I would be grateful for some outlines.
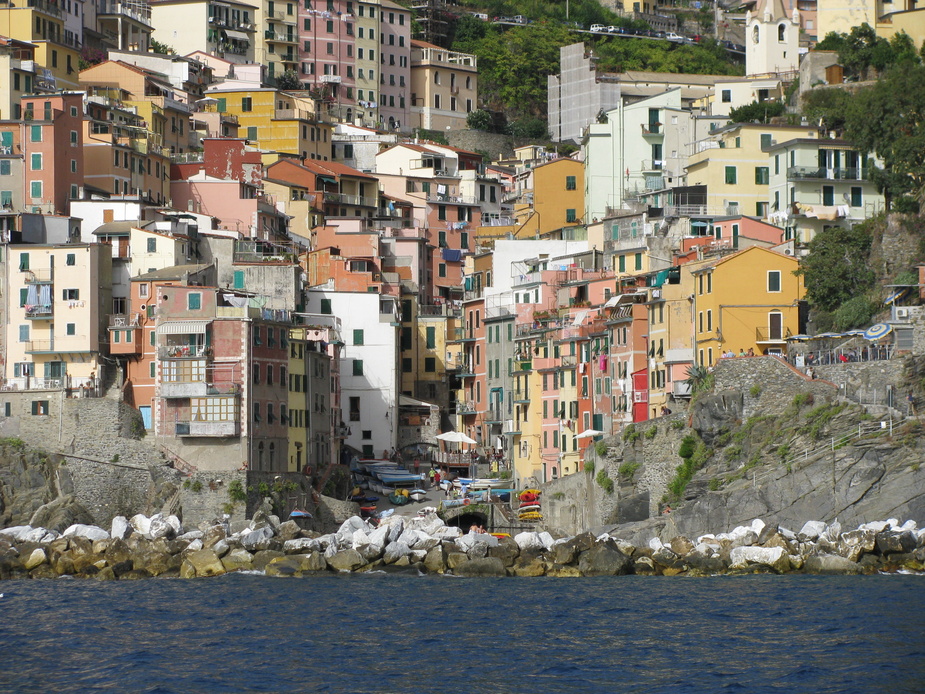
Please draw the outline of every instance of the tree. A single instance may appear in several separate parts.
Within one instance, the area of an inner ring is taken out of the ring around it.
[[[491,114],[484,110],[478,109],[469,113],[466,120],[468,128],[474,130],[491,131],[493,122]]]
[[[852,298],[862,296],[875,284],[875,274],[869,267],[873,219],[850,228],[834,227],[820,233],[809,243],[809,253],[802,261],[796,273],[803,276],[806,287],[806,296],[812,307],[827,311],[833,311]]]
[[[303,87],[297,72],[292,69],[288,69],[276,78],[276,87],[281,90],[301,90]]]
[[[173,48],[168,45],[162,43],[152,38],[149,44],[150,51],[158,54],[171,55],[177,54]]]
[[[849,75],[864,79],[869,67],[881,72],[893,65],[906,64],[917,64],[921,62],[911,38],[904,32],[897,33],[889,41],[877,35],[875,31],[869,24],[865,23],[859,26],[852,27],[851,31],[847,34],[832,32],[816,45],[816,50],[833,50],[839,53],[839,61]]]
[[[510,128],[510,132],[513,137],[537,140],[545,140],[549,139],[549,131],[546,121],[540,118],[532,117],[525,117],[511,123]]]
[[[812,123],[822,122],[823,127],[828,130],[840,132],[845,128],[845,117],[851,98],[848,92],[839,88],[818,88],[807,92],[803,99],[803,114]]]
[[[781,102],[762,101],[764,102],[753,101],[752,103],[736,108],[730,109],[730,123],[749,123],[753,122],[768,123],[771,118],[783,115],[785,111],[785,105]]]
[[[871,176],[885,196],[888,210],[892,205],[893,198],[912,192],[921,200],[925,187],[925,67],[918,64],[898,66],[888,71],[884,78],[871,86],[858,91],[848,104],[845,120],[845,137],[865,153],[878,155],[883,167],[871,166]]]

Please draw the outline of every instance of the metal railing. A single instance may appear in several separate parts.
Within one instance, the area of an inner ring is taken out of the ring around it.
[[[138,327],[140,324],[142,313],[132,313],[128,314],[109,314],[109,327],[113,328],[132,327]]]
[[[787,168],[787,174],[788,180],[812,180],[816,179],[827,180],[866,180],[868,177],[868,169],[861,167],[817,167],[795,166]]]

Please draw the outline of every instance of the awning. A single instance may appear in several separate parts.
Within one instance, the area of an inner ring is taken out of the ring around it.
[[[330,176],[326,176],[321,174],[317,174],[317,179],[320,181],[331,184],[335,184],[337,183],[336,179]]]
[[[158,325],[156,331],[158,335],[193,334],[205,334],[209,321],[173,321],[171,322]]]
[[[576,314],[572,323],[573,326],[580,326],[589,313],[589,310],[582,310]]]
[[[230,30],[225,30],[226,37],[231,40],[244,41],[249,41],[250,37],[246,33],[238,31]]]

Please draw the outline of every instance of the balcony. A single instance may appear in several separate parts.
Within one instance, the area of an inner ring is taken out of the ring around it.
[[[27,305],[25,308],[26,319],[33,320],[48,320],[54,318],[54,310],[52,304],[37,304],[35,305]]]
[[[376,198],[358,196],[341,193],[324,192],[324,202],[329,203],[341,204],[359,206],[371,207],[375,208],[378,204]]]
[[[43,340],[33,340],[25,342],[25,352],[30,354],[41,353],[51,353],[55,352],[53,339],[45,339]]]
[[[159,359],[170,359],[185,360],[202,359],[205,357],[211,357],[212,353],[211,347],[200,345],[167,345],[158,348],[157,353]]]
[[[99,17],[110,16],[117,16],[130,19],[148,26],[152,26],[150,6],[146,3],[127,4],[120,2],[114,2],[107,0],[103,0],[97,11]]]
[[[34,270],[29,269],[24,270],[25,274],[24,280],[26,284],[49,284],[53,282],[54,273],[52,269],[40,269]]]
[[[475,403],[470,401],[471,402],[457,402],[456,407],[456,413],[462,415],[468,415],[475,414],[477,411],[475,405]]]
[[[236,418],[235,420],[217,421],[202,421],[176,422],[176,436],[203,437],[235,437],[239,436],[239,422]]]
[[[429,203],[471,205],[472,206],[479,205],[479,200],[475,197],[470,197],[454,195],[440,194],[428,194],[426,199]]]
[[[34,9],[56,17],[63,17],[62,9],[55,4],[48,3],[43,0],[28,0],[26,4],[29,7]]]
[[[294,35],[277,33],[271,30],[266,30],[264,33],[265,40],[270,43],[281,43],[292,44],[294,45],[298,43],[298,37]]]
[[[787,168],[787,179],[792,181],[797,180],[865,180],[869,177],[867,168],[849,167],[832,168],[820,167],[816,167],[795,166]]]
[[[792,332],[789,328],[779,327],[770,328],[766,327],[758,327],[756,330],[756,343],[781,343],[785,342],[787,338],[792,336]]]
[[[274,117],[277,120],[296,120],[314,122],[318,120],[313,112],[300,109],[276,109]]]
[[[465,328],[456,328],[448,335],[452,338],[448,342],[471,342],[475,340],[475,337],[467,332]]]
[[[133,313],[129,314],[109,314],[109,328],[126,328],[139,326],[141,321],[141,313]]]
[[[663,135],[663,131],[661,129],[661,123],[656,122],[654,123],[645,123],[641,124],[642,136],[648,136]]]

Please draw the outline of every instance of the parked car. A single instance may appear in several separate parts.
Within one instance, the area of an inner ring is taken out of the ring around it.
[[[621,32],[621,28],[617,26],[611,25],[606,28],[607,33],[616,34],[622,33]]]
[[[670,41],[683,42],[685,38],[674,32],[668,32],[665,34],[665,38]]]
[[[604,33],[608,31],[608,27],[600,24],[594,24],[590,27],[590,31],[594,33]]]

